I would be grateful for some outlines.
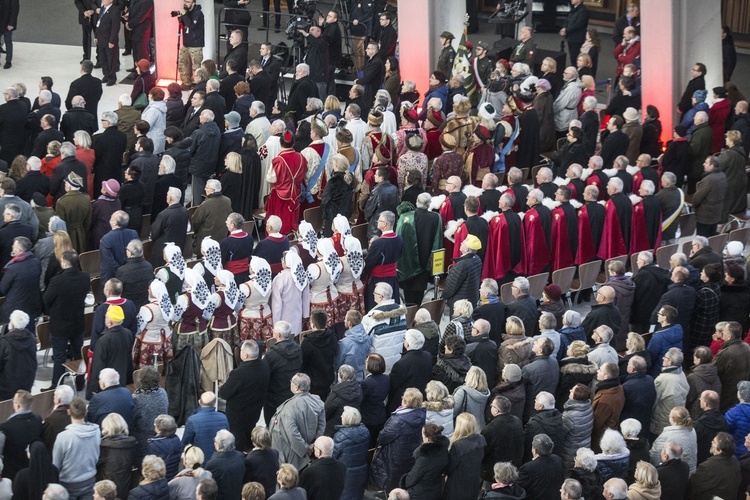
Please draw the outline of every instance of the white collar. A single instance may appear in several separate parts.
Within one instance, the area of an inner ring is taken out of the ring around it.
[[[269,233],[268,236],[271,237],[277,238],[281,238],[284,236],[280,233],[276,232],[277,233]]]

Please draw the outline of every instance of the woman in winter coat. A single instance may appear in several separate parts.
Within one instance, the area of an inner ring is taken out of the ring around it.
[[[166,114],[166,122],[167,126],[172,126],[181,127],[185,117],[186,112],[182,98],[182,92],[180,84],[176,83],[168,84],[167,90],[169,96],[165,101],[167,109]]]
[[[432,380],[428,383],[425,390],[426,398],[423,404],[427,411],[426,416],[426,422],[435,424],[443,428],[442,435],[449,439],[452,437],[454,430],[454,415],[453,410],[455,406],[454,397],[450,395],[445,385],[441,382]]]
[[[688,409],[692,418],[697,418],[702,412],[700,405],[700,397],[704,390],[711,390],[719,394],[721,393],[721,384],[716,366],[712,364],[713,354],[710,348],[705,346],[700,346],[693,351],[693,358],[694,364],[687,378],[689,389],[685,405]]]
[[[196,488],[199,482],[204,479],[212,478],[212,473],[202,468],[205,458],[203,451],[198,446],[187,446],[182,455],[182,462],[185,468],[176,475],[173,479],[168,482],[170,498],[174,500],[195,500],[196,496]],[[275,487],[275,475],[273,482]]]
[[[367,374],[365,378],[361,383],[363,396],[360,411],[363,416],[362,421],[367,428],[370,434],[370,448],[377,446],[377,438],[386,421],[387,417],[385,406],[385,401],[389,393],[390,387],[390,377],[385,372],[386,364],[381,354],[373,353],[366,358],[366,370]]]
[[[154,422],[154,426],[156,431],[156,436],[148,440],[147,455],[154,455],[163,459],[166,465],[166,477],[173,477],[178,473],[180,459],[182,448],[180,438],[176,435],[177,425],[174,418],[166,413],[158,416]]]
[[[326,424],[325,435],[333,437],[336,426],[341,425],[342,421],[341,418],[345,407],[353,407],[359,410],[363,398],[361,385],[356,379],[356,371],[349,365],[342,365],[338,370],[338,383],[332,385],[325,403]]]
[[[307,500],[306,490],[298,486],[299,482],[299,474],[296,468],[290,464],[282,464],[279,469],[277,476],[277,482],[279,487],[276,493],[274,493],[268,500]]]
[[[506,318],[505,331],[502,337],[503,341],[498,347],[498,353],[499,357],[498,364],[498,372],[501,372],[506,364],[514,364],[521,368],[527,364],[530,360],[532,352],[532,347],[531,343],[525,342],[527,339],[523,322],[518,316],[510,316]]]
[[[600,473],[604,482],[614,477],[620,478],[626,480],[629,462],[629,451],[622,436],[618,431],[611,429],[606,429],[600,441],[600,446],[602,453],[596,455],[597,465],[597,469]]]
[[[469,359],[465,354],[465,341],[457,335],[449,335],[444,337],[445,347],[445,354],[438,354],[438,359],[432,371],[432,378],[445,384],[449,391],[454,392],[464,381],[467,374],[472,365]]]
[[[443,476],[449,464],[448,448],[449,444],[448,438],[442,435],[443,427],[432,423],[427,423],[422,430],[422,444],[414,451],[415,463],[411,470],[401,480],[400,486],[408,491],[410,500],[420,499],[429,500],[440,498],[443,482]]]
[[[463,299],[455,302],[453,309],[453,317],[446,326],[441,337],[439,348],[439,352],[443,352],[443,348],[445,343],[445,338],[450,335],[455,335],[463,339],[469,338],[472,334],[473,320],[472,316],[474,308],[470,301]]]
[[[481,465],[483,460],[486,443],[485,438],[479,432],[476,418],[470,413],[461,413],[456,419],[455,431],[450,443],[448,468],[446,470],[446,482],[442,499],[449,500],[462,498],[473,499],[478,497],[481,484]]]
[[[560,370],[560,376],[556,393],[556,408],[561,411],[569,397],[570,391],[578,384],[589,386],[596,376],[597,368],[596,364],[588,360],[587,355],[589,351],[588,345],[583,341],[577,340],[568,346],[566,356],[559,362]]]
[[[593,411],[591,405],[591,392],[586,384],[578,383],[570,390],[569,399],[564,405],[562,416],[565,433],[561,455],[565,468],[571,467],[575,461],[576,453],[579,448],[590,448],[591,442],[591,433],[593,429]]]
[[[456,419],[460,413],[466,412],[472,414],[476,419],[478,428],[480,432],[485,427],[485,411],[490,393],[485,372],[480,368],[476,366],[472,366],[468,371],[465,378],[465,383],[455,390],[453,396],[454,402],[453,415]]]
[[[377,439],[378,447],[373,458],[370,473],[372,483],[379,489],[389,491],[398,486],[400,477],[414,467],[415,460],[414,452],[422,441],[421,430],[425,423],[426,409],[422,407],[423,398],[421,392],[415,388],[408,388],[404,393],[400,408],[396,410],[386,422]]]
[[[602,476],[597,468],[597,460],[593,451],[587,447],[581,447],[575,451],[573,466],[570,470],[570,478],[578,480],[582,487],[582,497],[587,500],[603,500],[602,490],[603,484]]]
[[[723,321],[734,321],[739,322],[742,327],[742,332],[747,331],[750,325],[750,291],[742,268],[735,264],[727,264],[725,268],[725,284],[721,286],[720,307],[720,316]]]
[[[635,482],[630,485],[627,496],[628,500],[659,500],[661,497],[661,485],[659,481],[659,477],[655,466],[645,461],[640,461],[637,465],[635,473]]]
[[[21,500],[42,500],[44,491],[49,483],[58,483],[59,480],[57,467],[53,465],[51,455],[43,441],[35,440],[29,446],[29,466],[17,472],[12,482],[13,498]]]
[[[537,112],[539,120],[539,150],[543,152],[554,150],[556,144],[554,120],[553,105],[554,98],[551,92],[551,83],[547,80],[543,78],[538,81],[536,86],[537,94],[533,102],[533,107]]]
[[[365,425],[361,422],[362,418],[360,412],[355,408],[345,406],[341,417],[342,425],[336,425],[336,431],[333,437],[334,443],[333,458],[343,461],[347,466],[344,489],[341,498],[348,500],[362,500],[367,483],[368,471],[367,462],[370,436]]]
[[[100,447],[100,454],[97,466],[96,480],[110,479],[116,484],[119,498],[125,498],[130,490],[133,466],[135,461],[137,442],[136,438],[128,435],[128,426],[123,417],[116,413],[109,413],[102,422],[102,437]]]
[[[138,452],[136,456],[136,464],[140,461],[145,454],[149,439],[155,436],[154,422],[159,415],[168,413],[168,400],[166,390],[160,387],[160,375],[154,367],[148,366],[142,369],[141,386],[133,395],[133,421],[131,434],[138,442]]]
[[[621,422],[620,429],[627,446],[630,452],[628,471],[626,482],[630,484],[635,481],[634,476],[636,467],[638,462],[643,460],[648,462],[650,459],[649,448],[649,444],[646,438],[639,437],[642,427],[640,422],[634,418],[627,418]]]
[[[338,154],[334,154],[331,159],[333,164],[333,173],[326,183],[321,196],[321,201],[320,205],[324,228],[324,234],[331,234],[331,226],[336,215],[340,214],[348,218],[352,212],[352,196],[354,184],[354,180],[352,176],[349,172],[350,165],[345,156]]]
[[[723,265],[719,263],[712,263],[703,267],[700,274],[701,284],[697,290],[691,323],[690,334],[686,354],[699,346],[705,346],[710,344],[715,325],[720,320],[720,303],[721,289],[720,285],[722,276]]]
[[[511,403],[511,407],[510,414],[511,414],[522,420],[525,403],[525,388],[522,376],[522,370],[515,364],[506,364],[501,373],[502,381],[492,390],[491,397],[493,399],[497,396],[501,395],[507,398]]]
[[[153,455],[147,455],[142,462],[141,472],[143,479],[136,488],[132,489],[128,496],[128,500],[167,500],[171,497],[168,483],[165,478],[166,472],[166,467],[164,461],[160,458]]]
[[[243,483],[254,482],[260,483],[263,487],[265,491],[266,497],[270,497],[276,491],[277,477],[279,470],[279,451],[272,447],[271,433],[266,426],[256,426],[251,433],[251,440],[253,448],[245,458],[245,471]]]
[[[587,340],[585,332],[581,325],[582,321],[580,313],[573,310],[567,310],[562,317],[562,327],[559,331],[560,335],[560,346],[558,352],[558,361],[562,361],[567,355],[568,346],[575,340],[586,342]]]
[[[511,462],[499,462],[494,465],[494,477],[495,483],[491,485],[491,489],[485,491],[484,499],[520,500],[526,498],[526,492],[520,485],[516,484],[518,477],[518,470]]]
[[[621,383],[624,382],[628,374],[626,369],[631,358],[635,356],[640,356],[646,361],[647,367],[647,371],[650,371],[651,365],[651,354],[646,348],[646,343],[643,337],[639,333],[631,332],[627,334],[626,343],[626,354],[618,360],[619,376]]]
[[[164,134],[167,124],[167,104],[164,100],[165,95],[164,90],[158,87],[154,87],[149,93],[149,105],[142,111],[141,119],[148,122],[150,126],[147,136],[154,142],[154,154],[159,154],[163,152],[165,148],[165,138]]]
[[[650,452],[650,460],[652,464],[657,465],[661,463],[661,451],[664,445],[668,441],[672,441],[680,445],[683,450],[682,460],[689,465],[691,475],[695,472],[697,465],[697,437],[693,426],[693,422],[687,409],[681,406],[677,406],[670,411],[669,419],[670,426],[665,426],[660,434],[653,443]]]

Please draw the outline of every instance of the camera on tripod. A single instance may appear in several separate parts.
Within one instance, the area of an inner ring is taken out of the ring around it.
[[[289,21],[285,31],[288,36],[293,37],[298,35],[298,30],[307,31],[312,26],[316,8],[317,0],[296,0],[293,10],[294,16]]]

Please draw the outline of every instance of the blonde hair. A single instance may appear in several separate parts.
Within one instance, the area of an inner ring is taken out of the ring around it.
[[[474,434],[478,434],[478,426],[476,417],[472,414],[465,411],[457,416],[455,423],[454,433],[450,441],[450,448],[457,441]]]
[[[580,53],[577,58],[578,60],[578,58],[582,59],[583,65],[585,67],[592,68],[593,66],[593,61],[591,57],[588,53]]]
[[[155,455],[146,455],[142,462],[142,475],[146,481],[151,482],[159,481],[165,477],[166,469],[163,459]]]
[[[340,112],[341,108],[341,104],[339,99],[333,95],[329,95],[326,99],[324,105],[324,111],[336,111]]]
[[[488,384],[486,375],[483,369],[477,366],[472,366],[468,371],[465,377],[465,385],[476,390],[480,392],[485,392],[488,388]]]
[[[263,426],[256,426],[251,432],[251,441],[254,446],[259,448],[262,450],[266,450],[271,448],[271,434],[267,427]]]
[[[57,231],[53,233],[54,254],[57,260],[61,262],[63,253],[67,251],[74,251],[71,240],[69,234],[65,231]]]
[[[635,332],[629,332],[627,336],[626,344],[628,343],[633,347],[629,350],[632,352],[640,352],[646,349],[646,345],[645,341],[641,335]]]
[[[596,83],[592,75],[584,75],[581,79],[581,87],[584,89],[590,90],[594,90],[596,86]],[[587,54],[582,54],[585,55],[589,55]]]
[[[525,335],[525,329],[524,325],[522,321],[519,317],[515,316],[511,316],[506,318],[506,333],[510,335],[522,336]]]
[[[421,406],[423,402],[423,397],[421,392],[417,389],[412,387],[405,390],[402,397],[402,401],[405,407],[410,408],[417,408]]]
[[[293,465],[289,464],[282,464],[279,468],[277,475],[277,482],[279,486],[283,489],[291,489],[297,487],[299,480],[299,474],[297,469]]]
[[[102,437],[114,436],[120,434],[128,435],[129,433],[128,425],[122,416],[117,413],[109,413],[103,420],[101,425]]]
[[[636,482],[644,487],[651,488],[655,487],[660,482],[656,468],[650,463],[642,460],[638,461],[634,475]]]
[[[427,385],[425,390],[426,400],[423,404],[426,405],[431,402],[441,402],[444,406],[447,399],[452,399],[446,386],[441,381],[431,380]],[[454,405],[451,401],[451,407]]]
[[[677,406],[671,410],[669,415],[670,421],[674,421],[674,425],[687,427],[691,429],[693,425],[693,421],[687,409],[681,406]]]
[[[453,310],[455,316],[467,317],[471,317],[474,309],[470,301],[465,299],[463,299],[455,302]]]
[[[241,156],[235,152],[231,152],[226,155],[227,164],[225,165],[230,172],[238,174],[242,174],[243,168],[242,170],[242,165]]]
[[[194,477],[199,477],[203,475],[204,470],[201,466],[205,460],[205,456],[201,448],[193,445],[187,445],[184,450],[182,457],[184,466],[189,469],[192,469]]]
[[[555,59],[551,57],[547,57],[543,59],[543,62],[546,62],[550,69],[549,71],[555,73],[557,72],[557,63]]]
[[[586,357],[589,351],[589,348],[585,341],[576,340],[571,343],[569,347],[571,351],[573,357],[577,358],[581,358]]]

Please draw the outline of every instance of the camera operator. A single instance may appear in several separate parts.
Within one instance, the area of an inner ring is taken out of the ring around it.
[[[174,12],[172,14],[178,12],[180,25],[182,32],[182,46],[180,50],[178,67],[182,83],[182,90],[190,90],[192,87],[192,75],[195,69],[200,68],[203,60],[204,32],[204,16],[201,9],[201,6],[196,4],[196,0],[184,0],[183,10]]]
[[[338,22],[339,14],[336,10],[332,10],[327,13],[323,30],[323,36],[328,46],[328,66],[327,95],[331,95],[335,93],[335,70],[341,64],[342,46],[342,37],[340,28]]]
[[[327,95],[328,79],[328,45],[326,41],[322,36],[322,28],[318,25],[312,24],[307,32],[301,29],[297,31],[307,39],[308,46],[304,61],[310,68],[310,79],[315,83],[318,90],[319,97],[324,100]]]

